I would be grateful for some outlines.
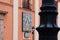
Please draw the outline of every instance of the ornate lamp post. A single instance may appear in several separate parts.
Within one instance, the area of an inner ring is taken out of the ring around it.
[[[59,30],[59,29],[57,25],[56,20],[58,14],[57,9],[55,4],[55,0],[42,0],[42,3],[41,12],[39,13],[41,21],[40,19],[40,26],[35,29],[38,31],[39,35],[39,40],[57,40],[57,34]]]

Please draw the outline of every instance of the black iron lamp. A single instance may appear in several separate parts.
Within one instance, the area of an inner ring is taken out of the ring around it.
[[[39,35],[39,40],[57,40],[57,35],[60,28],[57,26],[56,19],[58,14],[57,9],[55,4],[55,0],[42,0],[42,3],[41,12],[39,13],[40,17],[40,26],[35,29],[38,31]]]

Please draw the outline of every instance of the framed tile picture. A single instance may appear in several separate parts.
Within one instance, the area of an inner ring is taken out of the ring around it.
[[[23,27],[22,28],[23,32],[28,31],[29,33],[32,29],[32,15],[26,12],[22,12],[22,25]]]

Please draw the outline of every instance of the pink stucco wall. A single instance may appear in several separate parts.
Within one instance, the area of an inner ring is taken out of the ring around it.
[[[13,7],[14,6],[10,5],[10,0],[0,0],[0,9],[1,11],[5,11],[8,12],[8,13],[4,15],[4,40],[12,40],[13,38],[13,15],[12,17],[13,13]],[[6,3],[6,4],[5,5],[5,3]]]
[[[31,4],[32,10],[22,8],[22,1],[24,0],[18,0],[18,7],[19,5],[18,12],[18,40],[33,40],[33,35],[31,31],[30,34],[30,38],[28,39],[29,38],[24,38],[24,32],[22,32],[22,12],[26,12],[31,14],[32,16],[32,27],[35,26],[35,15],[34,11],[36,10],[34,10],[35,6],[34,8],[35,4],[35,0],[30,0],[31,2]]]
[[[4,11],[9,12],[4,15],[4,40],[13,40],[13,0],[0,0],[0,10],[2,11]],[[22,14],[23,10],[25,12],[31,13],[32,15],[32,26],[35,26],[35,20],[34,7],[34,2],[32,8],[34,10],[26,10],[22,8],[23,9],[19,8],[18,11],[19,9],[18,14],[18,40],[28,40],[23,38],[22,25]],[[32,31],[30,34],[30,40],[32,40],[33,35],[32,37]],[[20,1],[18,4],[20,8]],[[31,0],[33,1],[35,0]]]
[[[23,36],[24,32],[22,32],[22,12],[26,12],[31,14],[32,16],[32,27],[35,26],[35,16],[34,12],[32,12],[28,10],[26,10],[19,8],[18,14],[19,12],[18,16],[19,20],[18,18],[18,40],[32,40],[33,36],[32,37],[32,32],[30,32],[30,39],[28,39],[24,38],[24,34]]]
[[[10,3],[11,0],[0,0],[0,2]]]

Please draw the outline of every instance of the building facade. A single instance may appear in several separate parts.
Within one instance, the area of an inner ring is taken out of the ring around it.
[[[18,40],[34,40],[35,38],[32,28],[36,27],[35,26],[35,7],[34,9],[35,4],[35,0],[18,0],[18,8],[19,6],[18,11],[18,19],[19,17],[18,22],[19,20],[18,25]]]
[[[18,27],[17,25],[18,29],[18,35],[17,39],[20,40],[34,40],[35,39],[34,34],[34,30],[31,29],[34,29],[35,25],[35,14],[34,10],[35,12],[34,8],[35,9],[34,7],[35,3],[34,5],[34,0],[18,0],[18,5],[17,3],[18,7]],[[15,40],[13,39],[14,35],[13,35],[14,33],[13,29],[14,31],[14,26],[13,28],[14,24],[13,22],[14,20],[14,14],[13,10],[14,12],[13,8],[14,4],[13,5],[13,0],[0,0],[0,40]],[[16,35],[17,35],[17,34],[16,33]]]
[[[13,5],[12,0],[0,0],[0,40],[12,40],[13,38]]]

